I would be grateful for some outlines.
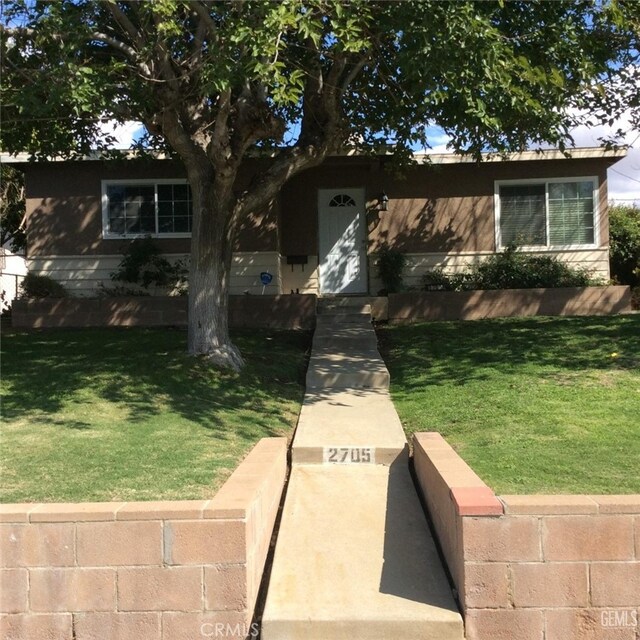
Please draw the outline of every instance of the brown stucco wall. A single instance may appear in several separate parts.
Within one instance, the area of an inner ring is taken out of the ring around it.
[[[42,255],[109,255],[121,253],[129,240],[104,240],[102,236],[101,181],[119,179],[144,179],[185,178],[185,172],[179,163],[168,161],[100,161],[37,163],[21,166],[25,170],[27,201],[27,256],[32,257]],[[268,211],[250,215],[240,223],[235,251],[277,251],[278,209],[275,203]],[[164,253],[189,253],[189,238],[158,238],[157,241]],[[260,165],[256,162],[240,180],[239,189],[260,173]]]
[[[409,168],[401,179],[384,171],[379,160],[347,157],[332,159],[320,167],[309,170],[293,178],[282,190],[280,226],[281,250],[282,255],[297,254],[316,255],[318,251],[317,190],[325,188],[364,187],[369,208],[367,219],[369,234],[369,252],[376,252],[383,243],[407,253],[445,253],[495,251],[494,196],[494,181],[501,180],[582,176],[598,176],[600,188],[600,212],[606,211],[606,168],[612,163],[609,159],[502,162],[425,165]],[[391,201],[387,212],[377,212],[375,204],[383,188]],[[607,215],[601,215],[600,237],[602,247],[608,244]]]
[[[268,211],[251,215],[241,222],[235,251],[279,251],[283,255],[318,255],[317,191],[322,188],[364,187],[368,204],[369,253],[374,253],[385,243],[408,253],[449,253],[495,251],[494,180],[583,176],[599,176],[602,212],[606,211],[606,168],[613,160],[602,159],[445,164],[412,167],[402,178],[390,176],[378,158],[338,157],[292,178]],[[92,161],[24,165],[27,185],[28,255],[107,255],[121,253],[125,241],[102,239],[101,202],[101,179],[184,177],[184,170],[176,163],[168,161],[130,161],[110,162]],[[189,249],[189,239],[158,239],[166,253],[186,253]],[[256,160],[237,183],[240,190],[261,173],[267,160]],[[390,199],[388,212],[378,212],[375,205],[383,187]],[[607,215],[600,215],[601,246],[609,244]]]

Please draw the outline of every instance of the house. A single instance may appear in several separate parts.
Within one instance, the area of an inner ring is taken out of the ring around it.
[[[231,279],[231,294],[254,293],[376,294],[381,287],[376,271],[376,254],[383,245],[397,249],[406,254],[405,285],[419,285],[423,273],[436,267],[455,272],[516,242],[523,250],[554,255],[575,266],[586,267],[605,279],[609,277],[607,199],[607,168],[625,155],[626,151],[585,148],[573,150],[569,159],[561,151],[525,152],[503,158],[487,156],[481,163],[453,154],[431,154],[427,165],[422,157],[399,178],[385,170],[385,157],[350,155],[331,157],[322,165],[292,177],[267,211],[253,213],[242,222],[236,242]],[[56,278],[75,295],[91,296],[101,282],[107,284],[129,239],[143,235],[154,236],[165,255],[179,259],[189,253],[191,221],[190,194],[183,169],[171,160],[147,159],[108,160],[97,158],[74,161],[27,162],[16,157],[12,161],[25,172],[28,216],[28,262],[30,270]],[[267,159],[256,159],[249,174],[260,171]],[[266,272],[273,277],[268,285],[260,276]]]

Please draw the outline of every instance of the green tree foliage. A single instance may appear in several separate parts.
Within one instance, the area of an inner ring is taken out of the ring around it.
[[[640,285],[640,208],[633,206],[616,205],[609,208],[610,258],[611,275],[617,282],[635,287]]]
[[[235,233],[249,212],[264,209],[289,178],[348,145],[374,152],[391,145],[396,159],[407,161],[415,144],[428,145],[427,125],[437,123],[452,137],[452,149],[478,156],[486,149],[507,153],[541,141],[565,148],[569,131],[587,107],[597,101],[598,118],[605,119],[630,106],[629,77],[637,61],[637,36],[633,31],[637,3],[585,0],[492,2],[420,0],[397,2],[358,0],[210,1],[158,0],[143,2],[112,0],[6,0],[2,36],[3,149],[41,156],[77,156],[97,146],[103,120],[142,121],[148,133],[142,146],[164,149],[183,162],[193,194],[194,214],[189,283],[189,351],[238,369],[242,358],[229,339],[227,324],[228,279]],[[250,154],[269,150],[271,164],[247,185],[238,180]]]
[[[12,251],[22,251],[26,245],[26,239],[24,227],[25,213],[24,183],[22,174],[14,168],[3,163],[0,167],[0,246],[4,247],[8,242]]]

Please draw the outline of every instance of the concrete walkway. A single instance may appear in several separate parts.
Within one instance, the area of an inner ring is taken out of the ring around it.
[[[399,418],[388,394],[389,374],[379,354],[369,309],[347,299],[335,301],[319,315],[307,379],[307,390],[292,448],[292,470],[281,522],[262,625],[263,640],[463,640],[463,626],[408,470],[408,447]]]

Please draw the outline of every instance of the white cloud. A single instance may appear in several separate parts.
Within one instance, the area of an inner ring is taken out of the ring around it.
[[[576,146],[580,147],[589,146],[597,146],[601,144],[598,138],[612,138],[619,128],[626,132],[619,142],[631,146],[626,157],[619,161],[608,170],[608,190],[610,200],[640,204],[640,132],[632,128],[630,124],[628,114],[624,114],[613,126],[601,125],[591,128],[584,126],[577,127],[572,133]]]
[[[608,169],[608,187],[609,199],[618,202],[640,205],[640,132],[631,127],[628,115],[626,114],[612,126],[601,125],[591,128],[584,125],[578,126],[571,132],[576,147],[596,147],[602,144],[600,138],[613,138],[619,128],[627,133],[617,141],[623,145],[630,145],[627,156],[621,159]],[[439,127],[431,126],[427,130],[432,148],[424,150],[428,153],[448,153],[452,151],[447,148],[448,137]]]

